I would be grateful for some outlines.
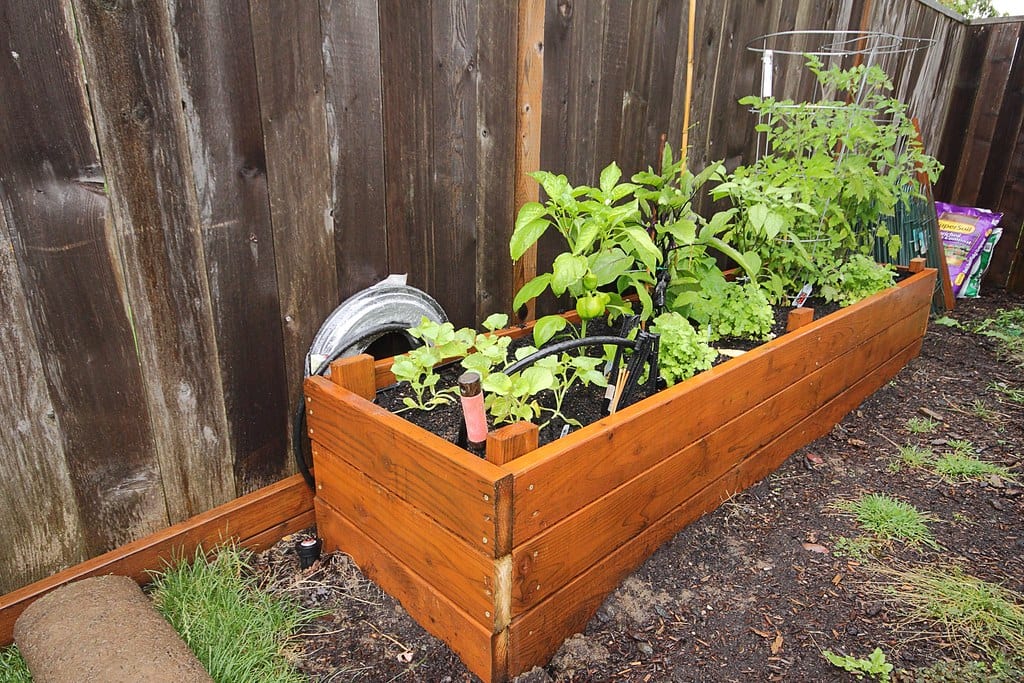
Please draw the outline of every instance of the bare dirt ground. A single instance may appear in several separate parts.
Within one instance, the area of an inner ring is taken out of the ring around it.
[[[1024,592],[1024,496],[1019,484],[996,477],[977,482],[949,484],[929,470],[899,464],[899,447],[914,443],[942,454],[952,440],[969,440],[980,458],[1009,468],[1018,481],[1024,480],[1024,408],[992,388],[993,381],[1024,390],[1024,370],[997,356],[995,341],[964,330],[931,324],[920,356],[826,436],[791,456],[775,473],[679,533],[622,582],[581,633],[570,637],[547,665],[520,676],[520,683],[554,681],[838,681],[856,679],[829,664],[820,652],[826,650],[863,657],[879,646],[900,673],[898,680],[963,680],[957,675],[944,679],[922,670],[956,654],[949,643],[920,624],[905,624],[903,607],[879,595],[877,566],[959,565],[973,575]],[[310,627],[296,656],[299,667],[315,681],[475,681],[446,645],[421,629],[396,602],[367,580],[344,554],[332,554],[301,572],[290,543],[284,542],[258,557],[258,567],[271,588],[331,613]],[[833,505],[867,493],[883,493],[911,504],[936,518],[929,524],[938,548],[882,542],[859,557],[849,555],[849,544],[868,535]],[[964,324],[990,317],[1000,308],[1022,307],[1024,298],[997,291],[961,304],[951,315]],[[907,421],[930,413],[940,420],[931,433],[911,433]]]

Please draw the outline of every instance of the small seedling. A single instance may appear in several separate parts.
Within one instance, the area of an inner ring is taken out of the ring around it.
[[[849,672],[859,679],[867,675],[877,681],[891,681],[890,675],[894,668],[892,664],[886,661],[886,657],[883,651],[876,647],[872,653],[866,658],[856,658],[846,655],[837,655],[828,650],[822,652],[823,656],[832,664],[837,667]]]
[[[919,417],[915,416],[907,420],[906,427],[912,434],[928,434],[932,433],[938,428],[939,424],[936,420],[926,417]]]
[[[933,322],[935,324],[955,328],[961,328],[963,327],[959,321],[951,317],[947,316],[942,316],[934,319]]]
[[[899,500],[880,494],[868,494],[855,501],[844,501],[837,504],[837,508],[854,516],[860,526],[883,540],[898,540],[912,546],[926,545],[932,548],[939,547],[927,526],[934,518],[917,510],[914,506]]]
[[[10,647],[0,648],[0,681],[7,683],[29,683],[33,680],[27,665],[16,646],[12,645]]]

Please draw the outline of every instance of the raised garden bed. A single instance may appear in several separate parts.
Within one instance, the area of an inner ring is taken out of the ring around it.
[[[517,424],[491,434],[485,461],[371,403],[375,390],[391,383],[386,361],[375,366],[368,357],[335,365],[330,379],[310,378],[306,384],[308,423],[317,480],[315,504],[318,528],[328,550],[343,549],[379,585],[400,600],[421,625],[448,643],[472,671],[486,681],[499,681],[547,661],[565,638],[582,628],[604,598],[624,576],[684,526],[774,470],[790,453],[825,433],[918,353],[928,316],[936,271],[926,270],[906,278],[898,286],[814,322],[541,448],[533,447],[536,432]]]

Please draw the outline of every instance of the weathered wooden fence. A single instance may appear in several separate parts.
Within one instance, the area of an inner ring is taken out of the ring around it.
[[[276,480],[292,470],[287,453],[288,407],[296,402],[304,355],[319,323],[344,297],[392,273],[408,273],[410,283],[433,293],[456,323],[467,324],[509,306],[515,285],[531,275],[529,263],[514,269],[506,254],[516,204],[535,191],[521,173],[537,166],[564,172],[575,182],[592,182],[602,166],[617,159],[627,173],[653,163],[660,133],[679,147],[687,55],[687,3],[680,0],[422,0],[218,0],[37,0],[0,0],[0,373],[0,545],[0,592],[10,589]],[[884,64],[921,118],[929,150],[960,119],[952,81],[975,29],[921,0],[718,0],[697,6],[689,159],[695,168],[717,158],[736,165],[753,151],[752,120],[735,100],[757,90],[760,58],[744,46],[758,35],[793,29],[873,29],[937,40],[930,49],[893,56]],[[791,70],[777,74],[782,95],[799,94],[806,84]],[[1020,146],[1008,166],[1020,175]]]
[[[1005,214],[1001,222],[1004,234],[991,262],[987,282],[1007,285],[1017,291],[1024,290],[1024,242],[1021,237],[1024,220],[1024,42],[1024,21],[1018,18],[981,20],[966,28],[963,57],[956,72],[951,97],[951,107],[938,152],[948,171],[941,178],[936,189],[936,197],[955,203],[997,209]]]

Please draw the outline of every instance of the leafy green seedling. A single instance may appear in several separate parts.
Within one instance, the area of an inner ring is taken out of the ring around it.
[[[657,317],[654,321],[653,331],[660,335],[660,345],[659,362],[661,374],[670,385],[686,379],[702,371],[710,368],[717,354],[698,334],[688,320],[677,312],[668,312]]]
[[[891,681],[890,675],[894,668],[892,664],[886,661],[886,657],[883,651],[876,647],[867,658],[856,658],[846,655],[837,655],[828,650],[822,652],[823,656],[832,664],[837,667],[849,672],[858,678],[868,676],[877,681]]]
[[[935,432],[940,423],[931,418],[925,417],[919,417],[915,416],[908,419],[906,423],[906,427],[912,434],[927,434]]]
[[[962,329],[963,327],[960,322],[953,318],[948,316],[943,316],[935,318],[932,322],[935,324],[944,326],[954,328]]]
[[[865,560],[873,554],[878,544],[874,539],[866,536],[862,536],[850,538],[845,536],[841,536],[835,539],[833,546],[833,551],[835,555],[849,557],[855,560],[860,561]]]

